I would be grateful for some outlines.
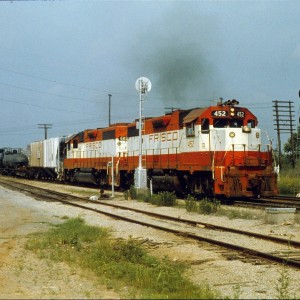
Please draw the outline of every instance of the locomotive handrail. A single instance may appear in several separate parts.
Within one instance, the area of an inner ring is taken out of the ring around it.
[[[162,159],[162,155],[167,155],[166,166],[170,167],[171,163],[170,156],[173,155],[177,158],[178,152],[178,147],[173,147],[169,148],[167,147],[163,147],[165,148],[155,149],[147,149],[143,150],[143,156],[149,157],[151,154],[154,158],[154,156],[158,156],[159,160],[157,166],[155,166],[155,161],[156,160],[152,159],[151,163],[147,162],[147,168],[151,167],[153,168],[158,167],[162,167],[163,166]],[[138,158],[138,150],[131,150],[133,151],[128,151],[127,154],[130,158],[129,160],[128,158],[130,164],[134,165],[135,160]],[[177,159],[174,160],[175,164],[176,163],[175,167],[177,167]]]
[[[258,151],[261,155],[263,151],[262,151],[261,147],[262,148],[261,146],[267,146],[267,151],[269,152],[273,149],[271,148],[270,150],[270,144],[260,144],[252,148],[248,147],[246,147],[246,144],[236,143],[232,143],[231,145],[230,143],[227,149],[224,154],[223,159],[222,158],[221,163],[224,163],[224,161],[226,157],[228,154],[228,152],[232,151],[233,153],[241,150],[237,150],[236,151],[235,146],[240,145],[238,146],[243,146],[243,151],[246,152],[246,151],[251,152]],[[215,151],[214,149],[213,155],[213,159],[214,160],[215,154],[216,149]],[[213,168],[214,166],[214,161],[213,162],[212,165]],[[234,161],[234,156],[233,159]],[[260,158],[261,160],[261,157]]]
[[[252,151],[256,151],[263,152],[262,150],[262,146],[266,146],[269,153],[272,148],[270,144],[259,144],[255,146],[252,147],[248,145],[248,147],[246,145],[247,144],[239,143],[232,143],[229,145],[234,146],[238,145],[244,147],[244,151]],[[233,147],[233,151],[235,151],[234,147]],[[245,150],[246,146],[248,149],[246,150],[246,148]]]
[[[183,138],[183,137],[185,134],[186,133],[182,132],[180,138],[178,148],[180,149]],[[198,134],[199,136],[199,132],[198,130]]]

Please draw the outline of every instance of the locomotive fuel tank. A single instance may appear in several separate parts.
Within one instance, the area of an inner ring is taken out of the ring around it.
[[[84,183],[97,184],[97,180],[95,174],[94,174],[92,169],[82,169],[75,172],[74,177],[75,181],[80,183]]]
[[[166,174],[166,175],[157,176],[157,175],[152,176],[152,180],[153,190],[156,191],[164,190],[167,191],[175,191],[181,193],[182,193],[182,187],[179,179],[176,175],[172,176]]]

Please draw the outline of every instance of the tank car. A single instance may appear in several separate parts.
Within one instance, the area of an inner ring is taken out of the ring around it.
[[[229,100],[214,106],[175,111],[158,117],[144,119],[142,134],[142,163],[147,172],[147,179],[155,191],[162,190],[174,191],[185,194],[192,193],[218,197],[249,197],[272,196],[277,194],[277,177],[274,171],[272,149],[271,144],[263,144],[257,119],[246,107],[238,107],[238,100]],[[90,182],[100,185],[113,183],[120,187],[127,187],[133,184],[134,173],[139,164],[139,133],[135,122],[131,123],[118,123],[102,129],[88,129],[66,139],[66,156],[64,160],[64,170],[63,175],[65,180],[76,182]]]
[[[11,175],[15,176],[16,175],[23,176],[25,168],[28,166],[28,160],[29,162],[27,155],[22,152],[22,149],[18,148],[3,148],[1,149],[0,150],[0,163],[1,173],[4,175]]]

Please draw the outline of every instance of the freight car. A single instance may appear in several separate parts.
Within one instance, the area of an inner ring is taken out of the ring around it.
[[[29,166],[27,169],[27,177],[32,178],[38,179],[57,180],[61,180],[63,172],[63,164],[65,141],[65,137],[56,137],[48,139],[31,143],[28,147],[29,153]]]
[[[192,193],[202,194],[208,196],[235,197],[249,197],[272,196],[277,194],[277,179],[274,169],[271,144],[262,145],[261,130],[257,127],[258,123],[257,118],[246,108],[236,106],[240,103],[235,100],[229,100],[214,106],[175,111],[158,117],[145,119],[143,123],[142,136],[142,158],[143,168],[147,169],[148,184],[151,180],[154,191],[163,190],[175,191],[183,194]],[[65,156],[63,166],[63,180],[74,182],[88,182],[100,185],[110,184],[114,182],[116,186],[125,188],[133,184],[134,172],[139,162],[139,147],[137,127],[135,123],[118,123],[102,129],[88,129],[70,137],[65,140]]]
[[[18,148],[1,148],[0,151],[0,168],[1,174],[14,176],[16,175],[20,176],[24,176],[25,173],[26,175],[26,168],[28,165],[28,159],[27,155],[22,152],[22,149]]]

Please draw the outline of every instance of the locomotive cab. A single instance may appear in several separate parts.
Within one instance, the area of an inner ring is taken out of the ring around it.
[[[278,193],[277,188],[276,175],[273,167],[272,150],[270,144],[262,145],[261,131],[257,126],[257,119],[248,109],[241,107],[237,107],[239,101],[233,100],[229,100],[224,103],[220,103],[216,106],[191,110],[183,119],[183,127],[184,137],[180,144],[180,150],[181,154],[180,165],[184,170],[190,170],[182,177],[186,179],[186,186],[188,191],[203,193],[210,196],[239,197],[255,197],[276,195]]]
[[[211,123],[209,126],[209,145],[212,156],[212,174],[214,182],[214,190],[216,195],[223,195],[227,197],[252,197],[269,196],[277,194],[277,189],[276,176],[273,170],[272,150],[270,144],[262,145],[261,131],[257,126],[257,118],[245,108],[236,107],[237,101],[232,100],[211,109]]]

